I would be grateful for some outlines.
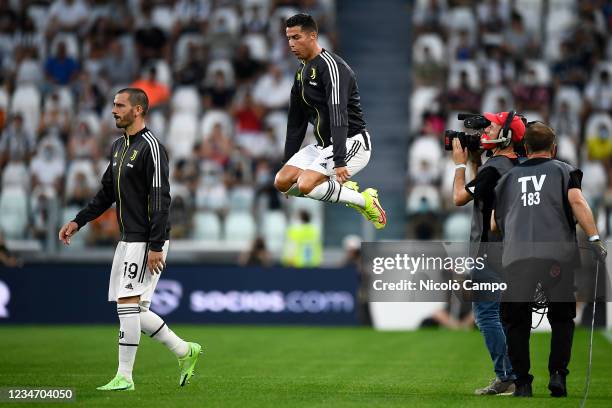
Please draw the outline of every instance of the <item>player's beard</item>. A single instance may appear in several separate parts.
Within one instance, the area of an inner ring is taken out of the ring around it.
[[[131,125],[133,123],[134,119],[134,115],[132,111],[131,111],[127,113],[117,121],[116,119],[116,127],[119,128],[124,129]]]

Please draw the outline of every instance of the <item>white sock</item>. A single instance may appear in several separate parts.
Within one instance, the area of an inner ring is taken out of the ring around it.
[[[297,183],[294,183],[289,190],[288,190],[284,193],[290,196],[300,197],[304,197],[304,195],[299,189]]]
[[[140,322],[143,332],[152,338],[160,342],[170,349],[177,357],[183,357],[188,353],[189,349],[188,344],[174,333],[157,314],[149,310],[143,311],[140,314]]]
[[[117,304],[117,310],[120,323],[119,345],[118,349],[119,361],[118,373],[123,375],[128,381],[132,382],[132,372],[136,354],[140,339],[141,333],[140,329],[139,306],[135,303]]]
[[[343,186],[338,182],[330,179],[316,186],[307,196],[317,200],[337,203],[337,202],[354,204],[362,208],[365,208],[365,201],[362,195],[358,192]]]

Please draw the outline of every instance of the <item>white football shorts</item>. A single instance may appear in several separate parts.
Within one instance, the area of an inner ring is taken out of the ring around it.
[[[149,246],[148,242],[130,242],[120,241],[117,245],[113,260],[109,286],[108,299],[109,302],[116,302],[118,298],[129,297],[140,295],[140,303],[144,306],[148,306],[154,293],[158,281],[161,274],[152,274],[147,267],[147,261]],[[163,258],[165,263],[167,255],[170,241],[166,241],[163,247]]]
[[[323,148],[315,144],[311,144],[306,146],[297,152],[290,158],[286,164],[292,166],[305,170],[312,170],[330,176],[335,176],[333,156],[333,145]],[[371,142],[368,131],[363,132],[346,139],[346,158],[347,168],[351,176],[355,175],[360,171],[368,164],[371,153]]]

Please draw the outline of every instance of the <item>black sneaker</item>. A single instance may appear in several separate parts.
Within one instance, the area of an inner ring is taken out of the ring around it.
[[[532,397],[533,393],[532,392],[532,387],[530,383],[525,383],[527,384],[516,385],[516,388],[513,394],[513,396],[518,397]]]
[[[551,391],[551,397],[567,397],[566,378],[563,374],[555,373],[550,375],[550,380],[547,388]]]

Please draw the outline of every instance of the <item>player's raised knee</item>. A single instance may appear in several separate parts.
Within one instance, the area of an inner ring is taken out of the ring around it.
[[[275,175],[274,185],[277,190],[281,192],[286,192],[292,187],[293,183],[293,182],[290,178],[285,175],[284,175],[282,171],[280,171]]]
[[[316,185],[314,181],[306,177],[300,177],[297,182],[298,188],[302,194],[306,195],[310,193],[314,188]]]

